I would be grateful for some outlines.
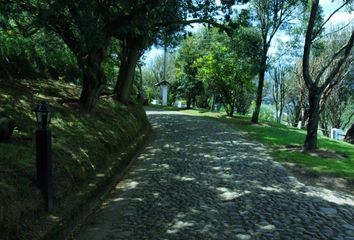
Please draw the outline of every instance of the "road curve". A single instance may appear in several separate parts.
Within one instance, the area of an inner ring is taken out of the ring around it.
[[[77,236],[77,239],[188,239],[333,239],[354,240],[354,197],[349,195],[321,188],[306,186],[293,177],[278,163],[274,162],[263,145],[247,140],[243,136],[229,125],[219,122],[174,112],[160,111],[148,111],[149,118],[154,128],[155,133],[153,141],[149,144],[139,157],[140,161],[115,188],[94,215]]]

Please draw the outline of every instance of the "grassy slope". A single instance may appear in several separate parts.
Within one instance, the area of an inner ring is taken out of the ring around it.
[[[134,106],[127,107],[118,104],[107,98],[100,101],[97,113],[89,115],[77,111],[77,105],[73,103],[64,103],[63,100],[77,97],[80,90],[74,85],[61,82],[44,80],[31,82],[26,80],[8,82],[0,80],[0,112],[4,112],[16,121],[16,128],[10,142],[0,143],[0,233],[17,225],[17,229],[12,229],[13,232],[22,227],[16,222],[24,216],[34,217],[38,215],[37,208],[43,208],[40,194],[35,185],[35,146],[34,131],[36,127],[34,115],[30,110],[42,100],[48,101],[53,107],[55,111],[51,126],[53,138],[53,151],[55,202],[60,203],[67,196],[74,192],[78,192],[87,181],[94,179],[122,158],[118,154],[124,152],[149,124],[142,107]]]
[[[202,111],[190,110],[186,110],[185,112],[206,117],[208,117],[229,123],[232,123],[235,128],[248,133],[250,137],[268,145],[272,150],[272,155],[277,161],[284,162],[290,162],[295,163],[299,166],[309,171],[321,174],[328,174],[346,178],[354,181],[354,145],[320,136],[318,142],[320,149],[327,150],[346,156],[346,159],[341,159],[334,157],[327,158],[296,151],[291,151],[285,147],[289,145],[302,146],[306,135],[306,131],[295,128],[274,123],[269,123],[257,125],[251,124],[249,118],[240,116],[233,118],[227,118],[221,114]]]

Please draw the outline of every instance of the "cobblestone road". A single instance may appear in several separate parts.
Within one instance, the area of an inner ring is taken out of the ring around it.
[[[271,159],[262,145],[245,140],[242,135],[225,124],[196,117],[171,112],[149,111],[149,117],[155,130],[155,138],[140,156],[141,162],[130,171],[125,178],[115,189],[79,235],[78,239],[224,239],[354,239],[354,197],[325,189],[307,186],[299,182],[286,171],[282,166]]]

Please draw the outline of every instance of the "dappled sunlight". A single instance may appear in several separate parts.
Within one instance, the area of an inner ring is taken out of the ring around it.
[[[257,224],[256,227],[257,225],[259,229],[267,231],[273,231],[277,228],[273,225],[271,224],[264,225],[261,225]]]
[[[323,199],[324,201],[328,201],[339,205],[349,205],[353,207],[354,207],[354,197],[351,195],[341,193],[323,188],[319,188],[311,187],[311,191],[307,191],[303,193],[302,194],[306,196],[315,197]],[[297,193],[296,190],[291,190],[296,193]]]
[[[195,181],[196,179],[194,177],[184,176],[175,176],[175,179],[181,181]]]
[[[61,220],[59,216],[51,214],[49,214],[47,218],[51,221],[55,222],[59,222]]]
[[[259,185],[259,189],[266,191],[279,192],[284,192],[285,190],[285,189],[281,187],[278,187],[274,186],[276,187],[268,186],[266,187],[260,186]]]
[[[89,152],[87,150],[82,148],[83,147],[79,147],[79,152],[83,154],[82,155],[86,158],[89,158],[89,156],[87,152]],[[95,167],[91,164],[91,165],[93,168]]]
[[[124,181],[116,186],[116,189],[126,190],[130,190],[136,188],[139,184],[139,182],[135,181],[125,180],[127,181]]]
[[[127,200],[125,198],[117,197],[115,198],[111,198],[107,199],[103,202],[101,204],[99,208],[99,210],[102,210],[100,211],[107,209],[112,208],[112,204],[116,203]]]
[[[156,193],[152,193],[152,195],[155,197],[153,198],[158,198],[160,195],[160,193],[154,192]]]
[[[216,188],[220,193],[219,196],[222,199],[220,200],[228,201],[233,200],[246,194],[251,193],[248,191],[241,192],[233,191],[232,190],[222,187]]]
[[[219,177],[222,177],[224,179],[230,179],[230,180],[234,178],[235,177],[234,174],[222,173],[217,173]]]
[[[168,169],[171,167],[167,164],[153,164],[151,165],[155,168],[152,170],[157,171],[157,170],[159,171],[166,170],[164,169]]]
[[[151,149],[152,154],[153,153],[157,153],[162,152],[162,149]]]
[[[7,99],[12,98],[12,96],[4,93],[0,93],[0,97],[3,99]]]
[[[110,201],[112,202],[117,202],[125,200],[124,198],[115,198]],[[106,205],[107,205],[107,204],[106,203]]]
[[[184,213],[178,213],[176,217],[172,221],[172,222],[166,232],[168,234],[175,234],[184,229],[185,228],[189,227],[194,226],[194,224],[193,222],[183,221],[182,220],[188,216]]]
[[[107,175],[104,173],[98,173],[97,172],[96,177],[101,178],[103,178]]]
[[[339,228],[342,217],[346,222],[354,211],[353,196],[342,194],[320,188],[308,187],[289,175],[285,168],[278,163],[272,161],[265,146],[256,142],[245,141],[242,136],[225,124],[204,120],[194,116],[156,111],[151,117],[155,132],[153,142],[149,144],[139,158],[139,162],[121,183],[112,191],[110,200],[103,205],[109,212],[101,215],[105,217],[112,214],[110,230],[106,233],[119,238],[121,232],[130,232],[132,236],[143,236],[150,239],[281,239],[282,234],[294,233],[289,237],[300,240],[305,232],[312,232],[313,227],[321,229],[326,226]],[[319,221],[322,212],[330,213],[337,209],[337,214],[330,215],[331,221],[326,219]],[[323,237],[316,232],[313,239]],[[98,228],[95,224],[92,229]]]

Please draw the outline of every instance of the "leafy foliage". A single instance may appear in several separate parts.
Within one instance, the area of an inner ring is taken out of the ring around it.
[[[80,72],[77,66],[76,60],[69,49],[53,34],[47,34],[41,31],[38,32],[30,37],[26,38],[20,34],[12,30],[0,30],[0,75],[4,78],[42,78],[63,79],[67,81],[73,81],[80,77]]]
[[[242,28],[237,31],[232,39],[225,34],[220,32],[216,29],[209,30],[205,29],[197,35],[186,39],[179,52],[182,66],[180,66],[181,72],[180,81],[186,95],[195,96],[202,96],[203,91],[205,90],[219,102],[223,103],[228,115],[232,116],[236,105],[239,113],[246,114],[250,105],[252,94],[254,87],[251,81],[257,72],[257,66],[258,52],[253,50],[257,47],[258,34],[246,28]],[[251,40],[247,42],[240,40],[244,38]],[[198,48],[192,47],[194,43]],[[203,49],[202,51],[196,49]]]

